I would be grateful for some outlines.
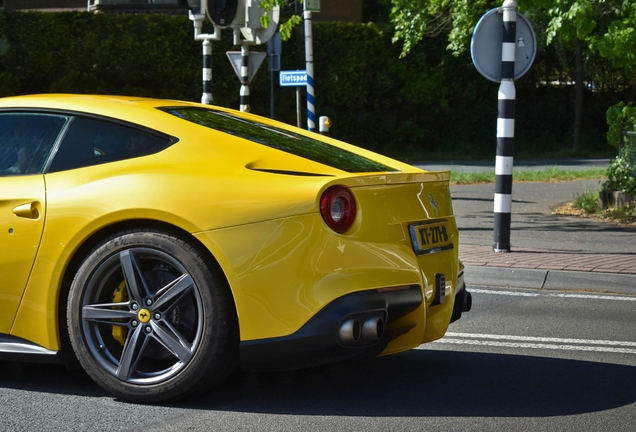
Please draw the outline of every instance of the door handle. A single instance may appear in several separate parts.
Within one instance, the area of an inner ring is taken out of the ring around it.
[[[31,219],[39,219],[40,213],[40,203],[36,201],[37,202],[32,202],[20,205],[14,208],[13,211],[14,214],[19,217]]]

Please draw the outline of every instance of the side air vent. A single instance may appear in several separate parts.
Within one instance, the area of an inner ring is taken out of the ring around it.
[[[326,174],[317,173],[303,172],[284,170],[269,169],[261,168],[248,168],[249,169],[256,171],[282,175],[297,176],[302,176],[329,177],[333,177],[332,175]]]

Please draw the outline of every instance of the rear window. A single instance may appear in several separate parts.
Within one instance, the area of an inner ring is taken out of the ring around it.
[[[252,120],[241,118],[225,112],[212,109],[184,107],[165,107],[160,109],[166,112],[194,123],[232,135],[282,151],[338,169],[348,172],[392,172],[398,170],[351,152],[303,135]]]

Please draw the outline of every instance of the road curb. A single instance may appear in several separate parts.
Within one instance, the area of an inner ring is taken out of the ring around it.
[[[468,290],[472,286],[497,286],[540,289],[569,290],[587,290],[636,295],[636,275],[605,273],[531,269],[515,268],[503,268],[480,266],[466,266],[464,275]]]

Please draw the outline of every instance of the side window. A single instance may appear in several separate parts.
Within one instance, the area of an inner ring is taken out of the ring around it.
[[[156,135],[112,122],[90,118],[76,117],[72,121],[49,168],[49,172],[55,172],[133,158],[158,152],[168,147],[172,142],[169,136]]]
[[[56,141],[61,131],[69,118],[65,116],[39,113],[0,113],[0,176],[33,174],[42,173]]]

